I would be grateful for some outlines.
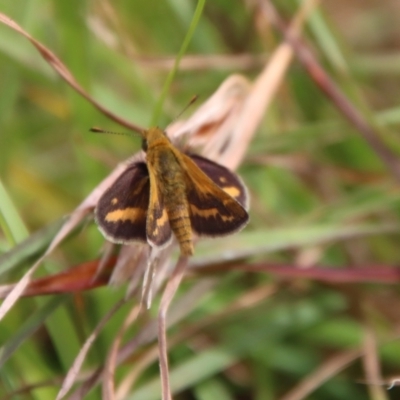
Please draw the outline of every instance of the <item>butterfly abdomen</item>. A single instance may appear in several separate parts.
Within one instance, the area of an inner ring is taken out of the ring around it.
[[[170,225],[179,243],[182,255],[192,255],[194,251],[192,241],[192,232],[189,211],[189,206],[187,198],[185,181],[180,166],[175,162],[170,162],[163,175],[164,185],[163,184],[165,206],[167,211]]]
[[[194,251],[192,241],[192,232],[189,211],[189,205],[187,197],[185,177],[176,155],[170,148],[164,146],[163,141],[167,138],[159,138],[158,142],[154,141],[147,151],[147,158],[148,164],[156,177],[155,181],[160,194],[160,198],[166,210],[170,227],[179,243],[182,255],[192,255]]]
[[[172,231],[173,231],[179,243],[182,255],[192,255],[194,251],[192,241],[192,232],[188,209],[187,206],[177,208],[176,206],[172,207],[171,208],[167,206],[167,210]]]

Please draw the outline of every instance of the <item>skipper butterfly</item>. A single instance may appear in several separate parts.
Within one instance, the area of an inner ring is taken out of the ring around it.
[[[206,236],[221,236],[235,232],[243,228],[248,221],[247,205],[248,201],[247,190],[238,176],[223,166],[198,155],[183,153],[176,148],[161,129],[156,127],[142,131],[143,149],[146,153],[146,162],[133,162],[102,195],[95,209],[95,218],[102,233],[110,242],[126,244],[139,241],[149,243],[152,247],[163,248],[169,244],[174,234],[179,244],[182,255],[189,256],[193,254],[193,233]]]

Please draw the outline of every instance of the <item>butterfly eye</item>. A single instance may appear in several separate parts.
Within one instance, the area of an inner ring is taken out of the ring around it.
[[[145,152],[147,152],[148,146],[147,140],[142,140],[142,150]]]

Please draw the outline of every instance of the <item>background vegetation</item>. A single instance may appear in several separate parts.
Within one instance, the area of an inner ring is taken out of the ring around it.
[[[364,125],[373,130],[374,140],[365,141],[365,131],[350,122],[328,91],[319,89],[314,75],[295,57],[263,119],[239,172],[248,186],[252,200],[250,226],[229,241],[232,261],[220,266],[226,256],[215,251],[210,261],[200,243],[195,261],[204,266],[188,273],[174,304],[187,305],[183,316],[177,318],[169,332],[171,373],[177,399],[394,399],[400,396],[399,388],[386,389],[400,369],[400,296],[398,286],[400,199],[397,158],[399,154],[400,94],[399,76],[400,4],[395,1],[329,1],[323,1],[308,20],[301,37],[329,76],[359,112]],[[60,79],[27,40],[6,26],[0,26],[0,206],[1,210],[0,263],[3,284],[17,281],[55,234],[54,223],[73,210],[119,161],[127,158],[140,147],[132,138],[92,135],[87,128],[96,125],[121,132],[121,128],[98,112]],[[25,1],[1,1],[0,10],[20,24],[26,31],[55,52],[92,96],[116,113],[143,126],[147,126],[165,80],[189,26],[196,5],[195,1]],[[72,295],[21,299],[1,322],[0,341],[12,353],[0,370],[0,399],[53,399],[87,336],[115,302],[124,296],[126,288],[102,288]],[[260,11],[258,2],[217,0],[207,2],[182,66],[171,87],[159,124],[166,127],[195,93],[206,100],[229,74],[240,73],[253,80],[283,39],[282,32]],[[92,222],[81,227],[47,259],[37,274],[46,276],[99,257],[103,239]],[[143,371],[127,399],[157,399],[159,395],[157,357],[148,356],[157,346],[154,341],[138,350],[117,369],[117,385],[140,365]],[[85,361],[85,372],[102,364],[129,308],[125,306],[104,328]],[[273,1],[282,20],[291,21],[301,1]],[[157,311],[157,301],[151,312],[128,331],[127,339],[135,337]],[[100,398],[98,386],[86,398]],[[205,285],[198,295],[192,289],[201,282]],[[24,249],[8,253],[19,243],[25,243]],[[197,62],[190,63],[190,55],[198,55]],[[390,154],[379,152],[382,145]]]

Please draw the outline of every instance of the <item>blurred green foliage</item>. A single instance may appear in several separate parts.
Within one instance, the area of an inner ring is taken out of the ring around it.
[[[396,285],[323,283],[296,279],[283,281],[272,275],[239,272],[217,273],[218,283],[195,302],[187,317],[172,327],[171,338],[199,324],[199,328],[170,350],[171,371],[175,386],[185,390],[176,399],[381,399],[398,398],[399,390],[366,384],[365,359],[355,356],[351,364],[330,372],[311,394],[302,398],[298,383],[327,365],[334,356],[351,351],[366,351],[367,332],[374,331],[383,377],[397,376],[400,368],[400,344],[397,338],[400,319],[400,297]],[[256,260],[293,264],[310,259],[327,268],[361,268],[365,265],[398,265],[400,259],[398,226],[400,221],[400,196],[399,187],[376,154],[318,88],[298,61],[294,61],[252,144],[240,172],[252,195],[251,222],[247,230],[224,244],[245,252]],[[139,140],[119,136],[93,135],[87,130],[94,125],[121,132],[121,128],[108,120],[58,78],[28,41],[4,25],[0,25],[0,140],[1,219],[0,250],[4,253],[41,228],[48,226],[73,210],[118,162],[131,156],[140,146]],[[169,70],[163,63],[165,57],[173,62],[189,26],[196,5],[195,1],[48,1],[1,1],[0,9],[59,56],[83,87],[105,107],[136,123],[147,127]],[[309,21],[304,37],[335,82],[384,133],[383,139],[397,155],[400,148],[397,132],[400,125],[399,48],[398,2],[367,2],[325,1]],[[1,369],[0,398],[31,399],[53,399],[84,340],[116,300],[124,296],[125,288],[107,288],[65,297],[22,299],[1,323],[0,342],[9,347],[18,332],[22,344]],[[182,68],[173,82],[159,124],[164,127],[180,112],[194,93],[206,100],[229,74],[240,72],[252,80],[260,71],[266,59],[282,41],[281,36],[245,1],[216,0],[208,2],[186,55],[210,56],[223,54],[231,57],[231,64]],[[103,240],[95,225],[84,226],[54,253],[39,271],[43,276],[98,257]],[[93,346],[84,367],[101,366],[129,308],[125,307],[111,320]],[[152,363],[128,399],[155,399],[159,396],[157,360]],[[264,288],[276,288],[275,292],[247,310],[239,301]],[[300,1],[273,2],[288,22],[295,14]],[[4,283],[17,280],[24,270],[15,268],[2,275]],[[234,56],[244,53],[254,57],[252,64],[242,69]],[[118,382],[136,365],[131,358],[118,371]],[[44,244],[36,244],[22,267],[30,265]],[[183,293],[194,283],[191,278],[182,286]],[[42,387],[14,394],[32,384]],[[224,256],[216,251],[209,251],[216,261]],[[355,227],[356,234],[346,238],[345,231]],[[86,398],[100,398],[98,388]],[[207,241],[199,251],[207,252]],[[28,257],[20,250],[21,259]]]

